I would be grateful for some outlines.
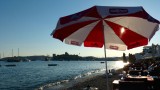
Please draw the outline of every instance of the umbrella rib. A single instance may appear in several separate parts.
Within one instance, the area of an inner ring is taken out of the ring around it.
[[[113,21],[109,21],[114,23],[115,23],[115,22],[125,18],[127,17],[122,17],[118,19]],[[124,28],[129,28],[129,25],[128,27],[129,24]],[[108,21],[108,20],[107,19],[107,21]]]
[[[111,22],[115,22],[124,18],[126,17],[122,17],[114,21]],[[110,17],[110,19],[111,19],[111,18]]]

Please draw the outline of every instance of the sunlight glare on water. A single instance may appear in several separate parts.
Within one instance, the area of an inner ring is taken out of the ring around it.
[[[129,64],[129,62],[125,63],[122,61],[118,61],[114,64],[119,68],[123,68],[125,65]]]
[[[105,64],[101,63],[101,61],[40,61],[22,62],[6,62],[0,61],[0,66],[1,64],[0,71],[0,90],[40,90],[39,88],[43,88],[41,90],[46,86],[48,87],[56,85],[61,83],[61,80],[63,84],[64,80],[66,82],[79,78],[84,78],[82,77],[88,76],[92,74],[104,74],[104,72]],[[120,69],[114,64],[118,61],[108,61],[108,69]],[[14,67],[7,67],[4,65],[8,65],[9,64],[16,64],[16,66]],[[58,64],[58,66],[48,66],[48,64]],[[56,90],[58,89],[53,89]]]

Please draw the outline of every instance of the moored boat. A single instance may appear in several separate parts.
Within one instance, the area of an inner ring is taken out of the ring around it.
[[[21,59],[17,57],[9,57],[5,59],[7,60],[5,61],[10,62],[21,62]]]
[[[99,63],[106,63],[102,61],[102,62]]]
[[[48,66],[57,66],[59,64],[48,64]]]
[[[17,65],[14,64],[9,64],[4,66],[8,67],[13,67]]]

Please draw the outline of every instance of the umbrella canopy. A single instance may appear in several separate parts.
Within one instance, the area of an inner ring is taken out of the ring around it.
[[[122,50],[131,49],[140,46],[147,45],[149,41],[158,29],[160,22],[152,17],[141,7],[122,7],[102,6],[94,6],[90,8],[85,10],[71,15],[65,16],[60,18],[55,29],[52,33],[53,38],[56,38],[68,44],[80,46],[84,43],[85,48],[86,47],[99,47],[99,48],[103,47],[103,45],[108,49]]]
[[[100,48],[104,46],[105,59],[106,57],[106,49],[110,49],[121,50],[131,49],[140,46],[147,45],[149,41],[158,29],[159,27],[160,22],[152,17],[141,7],[126,7],[98,6],[94,6],[88,9],[68,16],[62,17],[59,20],[57,26],[53,32],[52,33],[53,38],[56,38],[68,44],[80,46],[84,43],[85,48],[86,47],[98,47]],[[107,61],[105,61],[106,66],[107,84],[107,90],[109,90],[108,85],[108,76],[107,65]]]

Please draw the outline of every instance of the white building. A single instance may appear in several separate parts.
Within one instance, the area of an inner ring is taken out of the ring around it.
[[[160,45],[157,44],[157,45],[152,44],[152,46],[145,46],[143,47],[143,51],[144,52],[135,54],[135,56],[137,60],[142,59],[147,59],[156,58],[154,59],[159,58],[160,58]]]

